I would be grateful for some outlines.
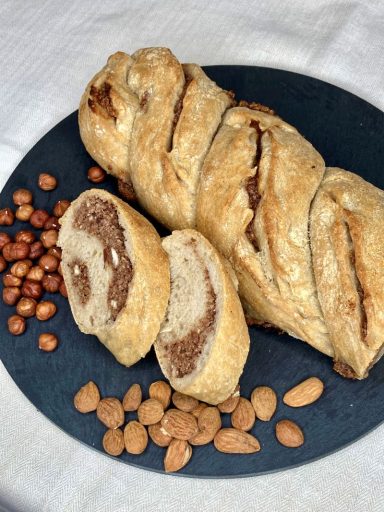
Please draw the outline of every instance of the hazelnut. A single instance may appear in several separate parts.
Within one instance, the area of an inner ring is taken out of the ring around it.
[[[21,294],[25,297],[33,298],[34,299],[38,299],[42,296],[43,290],[42,285],[41,283],[37,281],[33,281],[26,279],[23,284],[21,290]]]
[[[43,301],[38,304],[37,303],[36,311],[36,315],[37,319],[41,321],[45,321],[49,319],[54,316],[57,310],[56,306],[53,302],[49,301]]]
[[[6,261],[11,262],[16,260],[20,260],[28,258],[30,251],[30,245],[24,242],[19,242],[11,243],[13,242],[6,244],[3,248],[3,256]]]
[[[5,287],[13,287],[17,286],[18,287],[22,285],[22,279],[18,277],[15,276],[9,272],[7,272],[3,277],[3,283]]]
[[[59,259],[54,256],[50,254],[44,254],[39,260],[39,266],[46,272],[54,272],[58,269],[59,263]]]
[[[17,303],[21,296],[21,293],[20,288],[16,287],[5,287],[3,290],[3,301],[5,304],[13,306]]]
[[[39,188],[45,191],[50,191],[55,189],[57,185],[57,181],[55,177],[47,173],[41,173],[39,176],[38,180],[38,184]]]
[[[50,216],[48,212],[45,210],[40,209],[36,209],[32,214],[30,217],[29,221],[32,226],[39,229],[43,228],[44,225]]]
[[[62,266],[61,261],[58,267],[57,271],[59,274],[59,275],[63,276]]]
[[[88,169],[88,174],[87,172],[88,180],[89,180],[94,183],[101,183],[105,180],[106,176],[106,172],[98,166],[93,166]]]
[[[43,269],[39,266],[32,266],[26,276],[27,279],[33,281],[41,281],[43,278],[45,274]]]
[[[61,200],[57,201],[53,209],[53,215],[59,218],[62,217],[70,205],[71,204],[70,201],[63,199],[65,200]]]
[[[15,276],[21,278],[26,276],[27,275],[32,264],[31,260],[26,259],[28,260],[22,260],[18,261],[11,266],[10,272]]]
[[[66,298],[68,298],[68,295],[66,286],[64,281],[63,279],[59,287],[59,291],[62,296]]]
[[[43,245],[41,241],[36,241],[30,245],[30,251],[29,258],[33,260],[34,259],[40,258],[44,253],[44,249]]]
[[[42,280],[42,285],[45,290],[49,293],[55,293],[59,291],[59,288],[62,281],[62,277],[57,273],[54,273],[50,274],[45,274]]]
[[[11,242],[12,240],[10,236],[6,233],[4,232],[0,232],[0,252],[6,244]]]
[[[24,222],[29,221],[30,217],[34,211],[34,207],[28,204],[24,204],[19,207],[16,211],[15,215],[17,219]]]
[[[11,334],[16,335],[20,335],[24,333],[26,328],[26,322],[24,318],[18,315],[12,315],[8,320],[8,329]]]
[[[14,222],[14,216],[15,218],[13,211],[9,208],[4,208],[0,210],[0,225],[5,225],[9,226],[13,224]]]
[[[15,234],[15,241],[18,242],[24,242],[30,244],[34,242],[36,238],[35,234],[31,231],[26,230],[22,230]]]
[[[23,188],[21,188],[16,190],[13,194],[13,201],[15,205],[20,206],[26,204],[32,204],[33,199],[32,192],[27,189]]]
[[[46,352],[50,352],[56,349],[58,344],[58,339],[54,334],[50,333],[41,333],[39,337],[39,349],[40,349]]]
[[[54,246],[48,249],[47,253],[54,256],[60,260],[62,256],[62,250],[60,247]]]
[[[44,247],[48,249],[56,245],[56,244],[58,237],[58,231],[54,230],[55,229],[50,229],[50,230],[42,232],[40,238],[41,242],[42,242]]]
[[[4,271],[7,267],[7,263],[3,256],[1,254],[0,257],[0,273]]]
[[[58,221],[58,218],[54,216],[52,216],[48,218],[44,225],[44,230],[49,230],[53,229],[58,230],[60,229],[60,225]]]
[[[25,318],[33,317],[35,315],[37,303],[33,298],[26,297],[22,297],[19,301],[16,306],[16,312],[21,316]]]

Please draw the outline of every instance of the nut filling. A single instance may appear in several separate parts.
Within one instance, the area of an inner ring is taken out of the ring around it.
[[[73,286],[77,289],[78,296],[81,304],[86,305],[90,297],[91,290],[90,289],[90,285],[88,273],[88,268],[86,264],[78,259],[74,259],[69,265],[70,270],[71,269],[72,278],[72,282]]]
[[[177,378],[181,378],[189,374],[195,369],[198,358],[201,354],[205,345],[207,336],[211,333],[214,327],[216,308],[216,295],[210,280],[208,270],[205,268],[205,278],[207,285],[207,305],[205,314],[196,325],[194,329],[181,339],[171,345],[167,348],[169,356],[171,370]]]
[[[108,303],[110,307],[111,317],[114,321],[126,302],[129,284],[133,275],[133,269],[126,252],[123,228],[120,226],[117,211],[114,205],[107,202],[99,198],[92,198],[92,203],[87,201],[80,205],[76,213],[73,224],[75,228],[83,230],[99,239],[104,247],[103,255],[105,268],[109,266],[113,271],[113,275],[108,292]],[[86,276],[79,286],[79,291],[82,295],[82,289],[88,289],[84,285],[88,279],[87,272],[81,272],[80,275]]]

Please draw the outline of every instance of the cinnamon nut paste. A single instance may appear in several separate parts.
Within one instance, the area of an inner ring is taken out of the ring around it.
[[[132,279],[133,273],[133,268],[126,251],[125,244],[124,231],[119,222],[117,211],[115,205],[95,196],[92,200],[86,200],[80,205],[75,214],[74,219],[73,226],[78,229],[82,230],[99,239],[103,246],[104,268],[112,268],[112,277],[108,291],[108,302],[111,319],[114,321],[125,304],[127,299],[129,284]],[[89,298],[90,292],[90,287],[88,275],[88,269],[85,262],[80,265],[72,265],[73,271],[73,284],[78,290],[80,299],[86,302]],[[80,269],[80,273],[76,277],[74,269]]]
[[[254,163],[253,167],[256,167],[256,171],[255,175],[248,178],[246,186],[246,190],[248,195],[249,201],[249,206],[253,211],[253,215],[251,220],[248,224],[246,230],[246,235],[247,237],[254,247],[256,251],[259,251],[259,246],[258,242],[257,237],[254,230],[254,221],[256,213],[261,197],[258,191],[258,173],[261,156],[261,138],[263,133],[258,122],[253,120],[250,122],[250,127],[255,129],[258,136],[255,156]]]

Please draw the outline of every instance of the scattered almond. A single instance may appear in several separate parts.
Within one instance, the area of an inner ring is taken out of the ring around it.
[[[214,438],[214,444],[217,450],[224,453],[229,453],[248,454],[260,451],[260,445],[258,440],[252,435],[246,432],[233,428],[223,428],[217,432]]]
[[[125,446],[124,443],[124,436],[122,430],[118,428],[116,429],[110,429],[105,432],[103,439],[103,447],[105,451],[109,454],[113,456],[119,456],[123,451]]]
[[[251,396],[251,402],[256,414],[256,417],[262,421],[269,421],[275,413],[277,405],[277,397],[275,392],[272,388],[265,386],[259,386],[254,389]]]
[[[200,402],[196,408],[192,411],[191,412],[194,417],[198,418],[201,413],[204,409],[208,407],[208,406],[206,403],[202,402]]]
[[[131,411],[136,411],[141,403],[142,399],[142,392],[140,384],[132,384],[124,396],[122,404],[124,411],[128,412]]]
[[[93,381],[89,381],[88,383],[81,388],[76,394],[74,398],[74,405],[77,410],[82,413],[86,413],[91,412],[96,410],[100,400],[100,394],[97,386]]]
[[[277,439],[282,445],[287,447],[294,448],[301,446],[304,442],[304,435],[302,431],[298,425],[292,421],[284,419],[278,422],[275,427],[276,435]]]
[[[147,446],[148,442],[148,435],[146,430],[144,426],[137,421],[129,421],[125,427],[124,432],[124,439],[125,447],[128,453],[133,454],[139,454],[143,453]]]
[[[293,407],[300,407],[305,406],[311,404],[320,398],[322,394],[324,389],[324,385],[322,381],[316,377],[312,377],[303,381],[297,385],[286,392],[283,398],[283,402],[287,405]]]
[[[148,433],[152,440],[155,444],[161,447],[168,447],[173,438],[167,434],[161,425],[161,423],[160,422],[153,425],[149,425],[148,428]]]
[[[191,412],[199,405],[199,401],[198,400],[194,398],[178,392],[177,391],[173,393],[172,397],[172,401],[176,408],[185,412]]]
[[[186,440],[173,439],[168,447],[164,460],[164,467],[166,472],[175,472],[179,470],[185,466],[191,458],[192,452],[192,448]]]
[[[111,429],[115,429],[123,425],[125,417],[123,407],[120,401],[116,398],[112,397],[108,397],[101,400],[98,404],[96,412],[98,418],[107,428]]]
[[[164,381],[156,381],[150,385],[149,390],[149,397],[157,400],[163,405],[163,409],[166,410],[170,404],[172,391],[170,385]]]
[[[168,409],[161,420],[161,424],[166,433],[172,437],[183,440],[188,440],[198,433],[198,426],[196,418],[192,414],[181,411],[177,409]]]
[[[240,397],[238,404],[234,410],[231,415],[231,423],[234,428],[245,431],[249,431],[254,426],[256,418],[254,409],[250,401],[242,397]]]
[[[164,411],[163,406],[158,400],[153,398],[149,398],[140,404],[137,413],[139,422],[143,425],[152,425],[159,422],[164,415]]]
[[[201,413],[198,418],[198,424],[199,432],[195,436],[190,439],[190,444],[195,445],[202,445],[207,444],[213,440],[216,434],[221,428],[221,419],[220,412],[217,407],[206,407]]]
[[[223,402],[217,405],[218,409],[223,413],[232,413],[235,409],[236,408],[240,398],[240,387],[241,386],[237,385],[233,393]]]

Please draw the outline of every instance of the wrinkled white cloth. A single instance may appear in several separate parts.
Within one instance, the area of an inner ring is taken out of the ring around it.
[[[169,46],[181,61],[203,64],[249,64],[287,69],[317,77],[353,92],[384,110],[384,2],[380,0],[353,1],[343,0],[243,0],[201,1],[151,0],[133,1],[83,0],[79,2],[64,0],[39,1],[3,0],[0,4],[1,64],[0,101],[0,189],[23,156],[51,127],[77,108],[80,96],[87,81],[104,63],[108,55],[119,49],[129,52],[148,46]],[[91,511],[184,511],[345,512],[354,510],[382,512],[384,508],[384,425],[344,450],[314,463],[280,473],[252,478],[225,480],[204,480],[165,476],[129,467],[93,451],[69,437],[41,415],[19,390],[0,364],[0,509],[28,512]]]

